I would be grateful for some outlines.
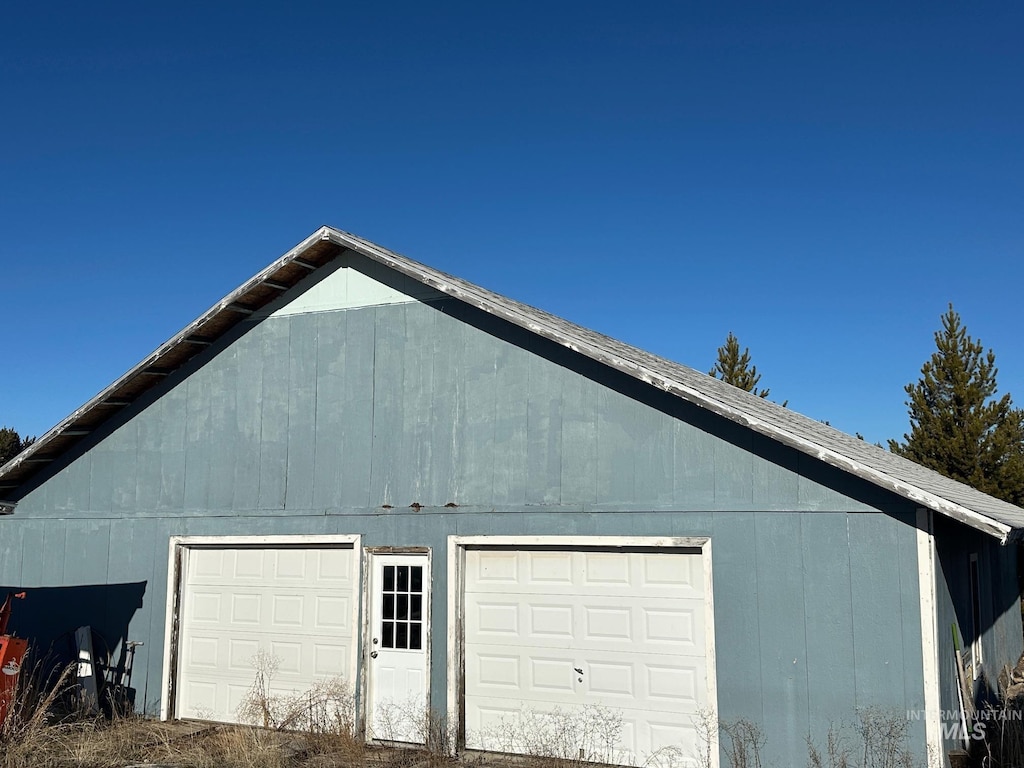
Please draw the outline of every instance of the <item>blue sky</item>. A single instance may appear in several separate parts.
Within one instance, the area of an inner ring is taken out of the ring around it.
[[[1019,343],[1024,241],[1024,6],[1019,3],[549,3],[73,3],[8,5],[0,29],[0,250],[6,314],[0,421],[26,434],[42,434],[225,294],[323,224],[340,227],[439,268],[696,368],[708,371],[729,330],[748,346],[773,399],[875,442],[907,430],[904,385],[917,377],[947,303],[952,301],[972,334],[997,352],[1000,386],[1024,406],[1024,351]]]

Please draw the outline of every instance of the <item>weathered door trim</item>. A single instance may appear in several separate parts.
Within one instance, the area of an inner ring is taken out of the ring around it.
[[[718,712],[717,676],[714,622],[714,611],[711,539],[707,537],[551,536],[448,536],[447,699],[447,722],[457,724],[457,736],[453,749],[462,750],[465,745],[465,642],[464,621],[465,599],[465,552],[471,548],[508,547],[525,548],[548,547],[569,550],[577,548],[622,549],[644,548],[663,549],[700,549],[704,578],[706,622],[706,657],[708,681],[708,709],[717,718]],[[711,768],[719,767],[719,751],[716,733],[711,733]]]
[[[360,535],[342,535],[188,536],[171,536],[168,543],[167,578],[160,714],[160,720],[174,719],[176,688],[178,684],[178,672],[177,668],[180,613],[180,599],[184,576],[187,570],[189,552],[194,548],[265,547],[286,546],[309,547],[350,547],[354,550],[353,584],[358,584],[361,565]],[[358,622],[359,600],[352,599],[352,615],[353,627]],[[355,681],[358,670],[353,653],[353,663],[349,673],[349,679]]]

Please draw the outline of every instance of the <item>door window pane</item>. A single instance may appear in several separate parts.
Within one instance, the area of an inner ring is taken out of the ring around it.
[[[382,572],[381,633],[381,647],[386,648],[413,650],[421,650],[423,646],[423,566],[389,566],[385,565]]]

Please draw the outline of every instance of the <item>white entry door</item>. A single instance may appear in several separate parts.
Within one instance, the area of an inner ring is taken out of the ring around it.
[[[430,590],[429,559],[426,554],[371,554],[371,594],[368,693],[368,738],[375,740],[416,743],[425,743],[428,704],[427,699],[429,602]]]

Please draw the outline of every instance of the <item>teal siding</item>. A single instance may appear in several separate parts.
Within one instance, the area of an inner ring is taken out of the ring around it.
[[[99,605],[103,587],[141,585],[141,597],[127,621],[114,611],[108,623],[119,639],[143,640],[136,673],[140,707],[153,714],[159,703],[169,535],[361,534],[365,546],[430,546],[434,554],[433,704],[445,708],[446,548],[448,535],[521,534],[712,537],[719,707],[722,719],[750,718],[768,734],[767,757],[785,765],[805,762],[807,733],[824,736],[830,722],[852,721],[856,707],[920,708],[923,700],[914,513],[907,504],[795,452],[453,301],[380,306],[249,322],[167,381],[22,499],[14,516],[0,519],[0,584],[39,587],[93,586]],[[923,727],[914,723],[913,739],[923,745]]]

